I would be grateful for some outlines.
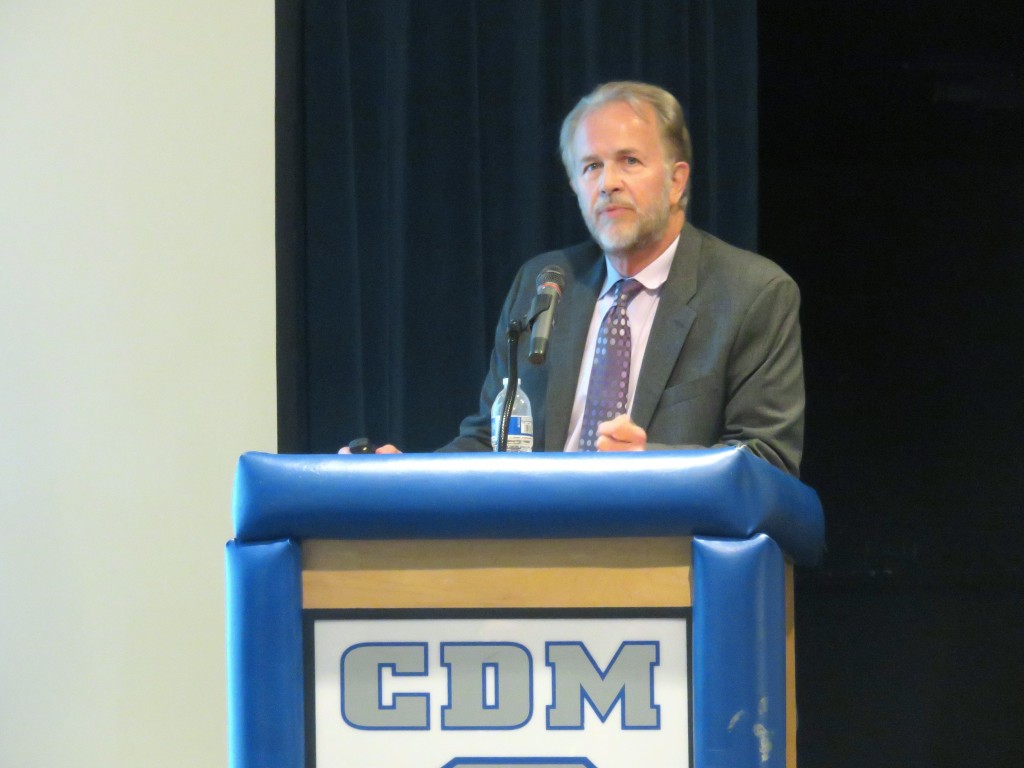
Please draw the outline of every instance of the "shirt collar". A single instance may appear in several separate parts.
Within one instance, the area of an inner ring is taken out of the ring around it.
[[[670,244],[654,261],[633,277],[643,285],[647,291],[658,291],[666,281],[678,246],[681,233]],[[609,292],[616,282],[625,278],[613,267],[609,258],[605,254],[606,268],[606,278],[599,295],[602,299]]]

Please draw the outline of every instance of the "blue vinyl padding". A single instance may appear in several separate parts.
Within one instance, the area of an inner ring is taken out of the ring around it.
[[[797,564],[808,565],[818,562],[824,545],[824,522],[820,501],[812,489],[742,448],[716,449],[605,454],[550,453],[522,454],[278,455],[248,452],[239,459],[234,492],[234,525],[238,541],[258,541],[288,538],[386,539],[391,538],[529,538],[699,535],[742,539],[767,532]]]
[[[514,538],[693,535],[693,702],[695,767],[785,766],[786,723],[784,551],[800,563],[816,563],[823,547],[824,518],[815,492],[741,448],[643,454],[593,455],[554,454],[520,455],[284,456],[250,453],[240,458],[235,489],[236,540],[227,547],[230,765],[234,768],[304,768],[304,749],[300,539],[309,538]]]
[[[699,538],[693,539],[693,650],[694,764],[699,768],[739,768],[743,766],[782,767],[786,765],[786,635],[784,560],[782,552],[775,542],[763,534],[746,541]]]
[[[227,544],[226,557],[227,591],[228,726],[229,765],[233,768],[304,768],[304,733],[300,547],[293,540],[246,544],[233,541]]]

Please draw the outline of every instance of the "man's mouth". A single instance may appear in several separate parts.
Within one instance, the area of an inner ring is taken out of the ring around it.
[[[633,212],[634,208],[631,206],[619,204],[609,204],[599,208],[596,214],[612,218],[616,218],[622,215]]]

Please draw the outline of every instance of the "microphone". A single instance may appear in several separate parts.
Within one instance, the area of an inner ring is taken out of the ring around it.
[[[555,322],[555,309],[565,287],[565,275],[562,267],[551,265],[541,270],[536,280],[537,294],[533,301],[527,320],[531,330],[530,348],[528,358],[531,363],[539,365],[545,362],[549,337]]]

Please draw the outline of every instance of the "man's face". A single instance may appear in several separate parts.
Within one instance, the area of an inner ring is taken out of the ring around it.
[[[672,210],[679,202],[688,174],[688,166],[682,162],[668,168],[652,107],[644,105],[639,115],[627,102],[611,102],[587,114],[581,121],[572,142],[574,162],[572,182],[585,221],[593,237],[607,254],[627,256],[659,244],[666,232]]]

